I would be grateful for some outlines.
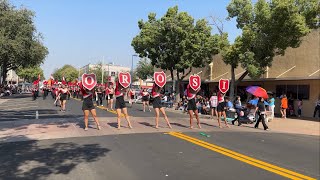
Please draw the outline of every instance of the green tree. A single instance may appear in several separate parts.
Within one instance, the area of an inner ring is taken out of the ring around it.
[[[36,67],[18,68],[16,72],[18,76],[23,78],[25,82],[32,82],[38,79],[39,74],[42,81],[44,78],[44,74],[42,68],[39,66],[34,66]]]
[[[11,69],[15,70],[20,67],[39,66],[44,60],[48,52],[47,48],[42,44],[42,38],[41,34],[37,32],[36,28],[33,21],[34,16],[33,12],[25,8],[17,9],[13,6],[6,0],[0,0],[0,57],[1,75],[4,80],[7,74],[7,71]]]
[[[143,80],[147,80],[145,79],[152,77],[154,72],[154,68],[150,61],[146,58],[142,58],[138,63],[138,64],[135,71],[135,75],[139,78]]]
[[[231,65],[231,77],[230,96],[234,98],[234,90],[238,83],[247,75],[253,78],[259,78],[265,71],[266,67],[270,67],[272,64],[273,58],[278,55],[284,55],[285,51],[288,47],[296,48],[300,45],[302,37],[307,35],[312,28],[319,28],[319,2],[316,0],[271,0],[273,1],[259,0],[253,5],[251,0],[232,0],[227,8],[229,14],[228,18],[236,18],[238,28],[242,29],[242,34],[236,38],[234,43],[224,47],[222,53],[223,59],[225,63]],[[247,71],[236,81],[234,70],[240,65]]]
[[[71,65],[64,65],[63,67],[55,70],[53,74],[53,76],[54,78],[59,80],[61,81],[64,76],[67,82],[71,82],[77,79],[78,77],[78,73],[79,73],[77,69]]]
[[[194,18],[185,12],[178,12],[178,8],[176,5],[175,7],[169,8],[165,15],[158,20],[155,13],[150,13],[146,22],[139,20],[138,24],[140,32],[136,37],[134,37],[131,44],[136,52],[141,58],[145,57],[151,60],[151,64],[155,67],[170,71],[172,79],[174,83],[174,90],[180,94],[179,85],[182,79],[189,75],[194,67],[205,67],[212,59],[212,55],[219,53],[221,37],[218,35],[211,35],[211,28],[205,19],[201,19],[195,22]],[[178,82],[176,85],[174,73],[175,73]]]

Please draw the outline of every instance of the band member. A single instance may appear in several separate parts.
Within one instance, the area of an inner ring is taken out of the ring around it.
[[[65,86],[68,90],[69,93],[67,95],[67,100],[70,100],[71,92],[70,94],[71,87],[69,85],[65,85]]]
[[[116,102],[115,106],[117,114],[118,129],[120,129],[121,125],[121,121],[120,123],[121,117],[121,111],[122,111],[124,115],[130,129],[132,129],[131,123],[129,119],[129,117],[127,111],[126,105],[124,99],[124,94],[126,93],[126,89],[122,87],[118,80],[116,82],[115,97],[116,95]]]
[[[76,86],[74,84],[71,88],[72,93],[72,97],[75,98],[76,98]]]
[[[226,103],[224,99],[225,98],[225,94],[224,94],[219,91],[218,94],[218,104],[217,108],[218,116],[218,120],[219,128],[222,128],[221,124],[220,120],[221,122],[221,116],[225,117],[224,118],[226,127],[230,128],[229,127],[229,125],[227,123],[226,111],[227,107]]]
[[[153,109],[154,107],[156,117],[155,118],[155,124],[156,124],[155,128],[158,129],[159,127],[159,112],[161,111],[167,124],[170,129],[172,128],[167,116],[164,109],[161,104],[161,101],[160,92],[162,88],[161,88],[154,83],[153,85],[152,92],[153,104]]]
[[[109,84],[109,87],[107,88],[108,96],[109,96],[108,99],[108,109],[109,107],[112,111],[113,109],[113,96],[115,91],[112,84]]]
[[[101,87],[97,87],[97,91],[95,92],[96,98],[97,107],[98,106],[103,106],[103,102],[102,104],[103,100],[103,95],[102,88]]]
[[[148,90],[144,88],[141,93],[143,106],[143,112],[145,112],[145,109],[147,105],[149,110],[151,113],[151,110],[149,104],[150,95],[148,91],[146,91]]]
[[[62,85],[58,92],[58,97],[60,97],[60,101],[61,109],[62,112],[65,112],[66,108],[66,101],[68,97],[69,94],[70,96],[70,93],[66,85]]]
[[[131,107],[132,107],[134,99],[134,90],[130,88],[128,92],[128,95],[127,95],[129,98],[129,103]]]
[[[52,89],[51,85],[48,85],[47,88],[47,96],[50,94],[52,94],[52,91],[51,93]]]
[[[55,98],[54,105],[57,106],[58,106],[57,102],[60,102],[60,108],[61,106],[61,100],[59,94],[60,89],[62,88],[62,84],[60,83],[58,83],[58,87],[56,88],[55,89]]]
[[[82,83],[80,83],[80,87],[79,88],[83,96],[83,101],[82,108],[84,115],[84,120],[85,126],[84,130],[87,131],[88,129],[88,117],[90,112],[97,126],[97,129],[100,130],[101,128],[99,121],[97,117],[95,107],[93,103],[93,96],[94,92],[92,89],[91,91],[83,87]]]
[[[33,100],[36,100],[38,95],[38,85],[34,85],[32,89],[32,96]]]
[[[195,91],[191,88],[189,84],[188,83],[187,90],[187,101],[188,99],[187,109],[189,114],[190,120],[190,129],[193,129],[193,124],[192,126],[193,118],[193,114],[195,115],[197,122],[198,127],[201,128],[198,112],[197,105],[196,107],[196,102],[195,97],[196,99],[196,94],[200,91],[201,87],[200,89],[199,87],[197,91]]]
[[[57,90],[56,85],[53,85],[51,91],[52,99],[54,99],[55,101],[56,97],[56,88]]]
[[[76,87],[76,97],[77,99],[81,98],[82,101],[83,99],[81,93],[82,95],[81,90],[78,84]]]
[[[48,89],[46,85],[45,84],[42,90],[43,90],[43,100],[45,100],[48,94]]]

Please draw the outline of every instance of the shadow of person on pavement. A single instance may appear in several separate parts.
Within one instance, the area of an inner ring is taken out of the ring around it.
[[[55,140],[51,141],[32,141],[28,141],[14,142],[4,143],[0,144],[0,175],[1,179],[30,179],[35,180],[40,179],[44,179],[52,175],[64,174],[68,174],[80,164],[94,162],[95,162],[112,150],[102,147],[98,144],[78,144],[73,142],[61,143],[54,143]],[[29,140],[25,137],[20,137],[20,139],[23,140]],[[12,137],[13,138],[19,138],[19,137]]]
[[[155,128],[155,125],[153,125],[147,122],[140,122],[138,123],[148,127],[152,127]]]

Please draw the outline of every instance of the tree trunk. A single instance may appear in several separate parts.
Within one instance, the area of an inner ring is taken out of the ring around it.
[[[8,72],[7,68],[7,64],[5,62],[2,66],[2,72],[1,70],[2,75],[1,73],[2,79],[2,83],[4,86],[7,76],[7,70]]]
[[[245,76],[250,72],[246,71],[236,80],[238,81],[235,81],[235,68],[233,67],[231,67],[231,76],[230,91],[230,99],[233,100],[234,100],[235,95],[237,94],[236,90],[238,85],[245,77]]]
[[[231,78],[230,87],[230,91],[229,96],[231,101],[235,100],[234,99],[236,86],[235,79],[235,67],[233,66],[231,66]]]
[[[176,96],[175,100],[176,102],[180,102],[180,87],[181,81],[180,76],[178,70],[177,72],[177,83],[175,85],[175,98]]]
[[[175,85],[174,87],[175,83],[174,80],[174,76],[173,69],[171,69],[170,72],[172,80],[172,84],[173,92],[175,91]]]

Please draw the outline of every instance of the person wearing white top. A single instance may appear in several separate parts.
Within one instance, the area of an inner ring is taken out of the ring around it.
[[[318,113],[318,118],[320,118],[320,96],[316,102],[313,116],[315,119],[316,116],[317,111]]]
[[[210,102],[211,116],[212,120],[213,118],[214,114],[216,117],[218,113],[217,112],[218,98],[216,94],[217,93],[213,93],[211,97],[210,98]]]

